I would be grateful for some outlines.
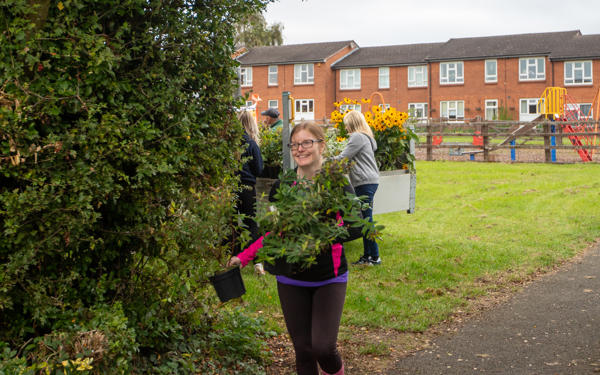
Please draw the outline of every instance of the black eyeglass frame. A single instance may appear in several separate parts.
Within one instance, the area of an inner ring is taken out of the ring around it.
[[[324,141],[322,140],[315,139],[311,139],[309,140],[305,140],[299,143],[290,143],[286,146],[292,150],[296,150],[301,146],[303,147],[302,148],[306,150],[311,149],[314,145],[314,143],[320,143]]]

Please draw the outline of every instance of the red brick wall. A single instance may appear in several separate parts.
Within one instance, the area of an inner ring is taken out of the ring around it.
[[[259,113],[268,108],[268,100],[277,100],[280,113],[282,113],[282,92],[289,91],[291,96],[295,99],[313,99],[315,120],[320,122],[328,118],[330,113],[334,108],[333,104],[335,97],[334,85],[335,79],[334,72],[331,68],[331,64],[338,60],[352,51],[353,47],[349,45],[327,59],[326,62],[314,63],[314,84],[302,85],[294,85],[294,64],[278,65],[278,85],[274,86],[268,86],[268,66],[253,66],[253,83],[252,87],[242,87],[242,95],[249,92],[258,94],[262,100],[257,104],[257,111],[259,114],[259,121],[263,121]]]
[[[352,50],[349,46],[330,58],[324,63],[314,64],[315,83],[311,85],[293,85],[293,65],[279,65],[279,85],[267,87],[267,66],[253,66],[253,92],[258,93],[263,100],[258,106],[259,112],[267,108],[267,100],[277,98],[281,112],[281,91],[289,91],[295,99],[314,99],[315,120],[319,121],[329,118],[331,112],[335,109],[332,102],[341,100],[346,97],[357,100],[370,97],[376,91],[382,94],[386,103],[402,111],[408,111],[408,103],[429,103],[430,117],[440,118],[440,101],[453,100],[463,100],[465,104],[465,118],[485,117],[485,100],[498,99],[498,106],[507,110],[512,120],[519,120],[519,100],[525,98],[539,98],[546,87],[553,86],[566,87],[569,95],[577,103],[591,103],[600,86],[600,60],[593,61],[593,85],[581,86],[564,86],[564,61],[551,62],[546,57],[546,79],[539,81],[519,81],[519,58],[497,58],[498,79],[496,83],[486,83],[484,74],[485,60],[464,60],[464,84],[452,85],[440,85],[439,70],[440,63],[436,62],[428,64],[429,88],[408,88],[408,67],[404,66],[390,67],[390,89],[379,89],[378,84],[379,67],[361,68],[361,88],[357,90],[341,90],[339,86],[340,78],[340,70],[331,70],[330,65]],[[370,105],[362,105],[362,112],[369,110]],[[379,104],[379,99],[375,99],[373,104]],[[243,93],[250,90],[242,88]]]

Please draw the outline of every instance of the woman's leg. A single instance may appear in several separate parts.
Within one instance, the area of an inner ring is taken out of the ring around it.
[[[312,350],[322,370],[329,374],[339,374],[343,365],[342,360],[337,348],[337,337],[346,294],[346,283],[332,283],[315,289],[312,301]]]
[[[318,375],[318,370],[317,361],[313,353],[312,346],[312,313],[314,288],[301,287],[278,283],[277,285],[279,297],[286,325],[293,344],[296,356],[296,370],[298,375]]]
[[[357,196],[366,196],[367,198],[366,203],[369,203],[369,208],[363,211],[362,212],[363,218],[368,218],[371,223],[373,221],[372,214],[373,199],[378,187],[378,184],[364,184],[366,185],[361,185],[354,188]],[[363,237],[364,256],[369,257],[373,260],[377,260],[379,257],[379,251],[378,244],[374,240],[370,240],[364,236]]]

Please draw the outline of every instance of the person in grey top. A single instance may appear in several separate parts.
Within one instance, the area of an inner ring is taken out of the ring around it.
[[[360,112],[355,110],[351,110],[344,115],[343,122],[346,129],[350,135],[348,143],[345,148],[335,159],[347,159],[353,163],[349,176],[352,185],[358,197],[365,196],[365,201],[369,204],[369,208],[362,212],[364,219],[368,218],[372,222],[372,213],[373,199],[379,183],[379,171],[375,157],[375,153],[377,146],[373,133],[366,121],[364,115]],[[359,265],[381,265],[378,244],[374,241],[363,236],[363,243],[364,249],[363,254],[358,261],[352,263]]]

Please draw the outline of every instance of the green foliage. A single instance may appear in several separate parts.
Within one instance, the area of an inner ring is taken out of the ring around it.
[[[261,12],[257,12],[247,16],[236,24],[236,28],[235,45],[239,47],[244,46],[248,48],[260,46],[270,46],[281,45],[283,42],[283,25],[280,23],[276,23],[269,26]]]
[[[282,127],[273,130],[267,127],[261,127],[260,132],[260,138],[261,142],[260,147],[263,160],[265,166],[278,167],[282,167]]]
[[[223,263],[230,250],[224,241],[238,223],[231,210],[237,181],[233,176],[240,167],[239,141],[243,130],[235,118],[234,108],[241,105],[233,99],[236,64],[231,58],[236,22],[265,7],[266,0],[208,0],[193,2],[133,0],[65,0],[61,2],[6,0],[0,4],[0,337],[4,349],[0,373],[21,369],[65,373],[65,365],[78,367],[85,358],[94,358],[91,373],[116,374],[143,373],[196,373],[200,357],[196,354],[201,347],[211,347],[212,324],[222,319],[219,313],[209,313],[215,298],[206,290],[208,276]],[[248,358],[260,365],[263,353],[240,353],[231,348],[218,354],[240,362]],[[96,338],[101,356],[75,343]],[[247,340],[258,339],[256,331],[247,331]]]
[[[338,136],[335,128],[329,128],[326,133],[326,142],[327,148],[326,146],[324,157],[331,157],[339,155],[345,148],[347,146],[348,140],[346,137]]]
[[[260,227],[271,233],[264,238],[262,247],[258,253],[258,260],[274,264],[277,259],[282,259],[291,264],[298,264],[301,268],[310,266],[315,263],[317,255],[328,248],[340,238],[347,237],[348,229],[340,223],[337,213],[342,214],[344,222],[363,228],[364,232],[376,236],[378,232],[374,225],[360,216],[361,202],[357,197],[344,191],[343,187],[349,184],[345,174],[348,170],[348,162],[332,161],[325,162],[322,168],[313,179],[298,178],[294,170],[285,171],[281,177],[281,183],[275,197],[275,202],[259,202],[256,217]]]

